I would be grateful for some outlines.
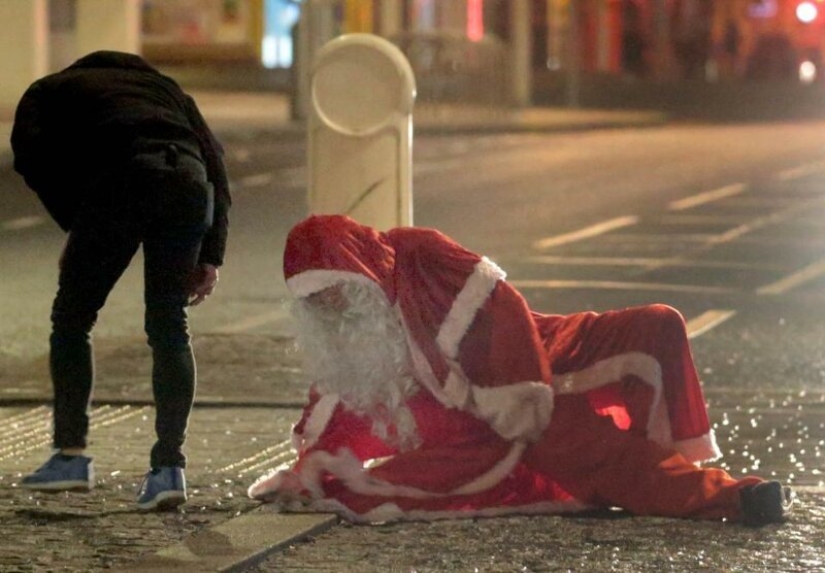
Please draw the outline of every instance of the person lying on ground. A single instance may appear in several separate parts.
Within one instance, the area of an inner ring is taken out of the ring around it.
[[[531,513],[558,513],[617,507],[638,515],[733,521],[755,526],[784,521],[794,498],[790,489],[754,476],[735,479],[723,470],[699,465],[719,457],[681,314],[669,306],[656,304],[601,313],[583,312],[564,316],[535,313],[495,263],[466,249],[435,229],[399,228],[382,233],[342,215],[312,216],[292,228],[285,247],[284,272],[288,288],[294,296],[297,337],[312,384],[308,403],[292,434],[299,456],[293,467],[260,477],[248,490],[251,498],[280,504],[287,511],[335,512],[356,523]]]

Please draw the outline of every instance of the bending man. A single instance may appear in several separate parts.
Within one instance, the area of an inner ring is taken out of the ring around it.
[[[92,329],[108,296],[142,243],[144,256],[145,328],[153,357],[152,384],[156,405],[156,441],[150,453],[150,467],[137,502],[141,509],[176,506],[186,501],[184,441],[195,390],[195,367],[187,321],[187,305],[201,303],[215,287],[225,252],[230,195],[220,147],[194,103],[171,78],[164,76],[137,55],[107,51],[89,54],[64,70],[38,80],[25,92],[17,108],[11,140],[17,170],[36,193],[50,214],[69,235],[60,262],[59,286],[51,313],[50,364],[54,393],[53,445],[58,451],[39,469],[22,480],[22,487],[44,491],[89,490],[95,485],[92,459],[85,455],[93,381]]]

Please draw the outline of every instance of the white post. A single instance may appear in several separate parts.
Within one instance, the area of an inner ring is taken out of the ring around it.
[[[23,93],[32,82],[48,73],[49,33],[48,7],[47,0],[0,1],[0,78],[0,107],[15,107]]]
[[[381,36],[389,38],[402,31],[402,11],[401,0],[383,0],[380,4],[380,17],[378,30]]]
[[[139,0],[77,0],[76,24],[76,45],[78,53],[78,58],[98,50],[112,50],[133,53],[140,53],[141,46],[140,33],[141,4]]]
[[[311,214],[346,214],[363,224],[382,230],[412,225],[412,111],[415,96],[415,80],[409,63],[401,51],[391,42],[372,34],[348,34],[333,39],[320,50],[312,70],[311,87],[312,110],[308,123],[308,204]]]
[[[568,107],[573,108],[579,107],[580,84],[580,57],[579,14],[576,2],[571,0],[568,5],[568,24],[567,37],[568,59],[567,82],[566,97]]]
[[[293,119],[306,119],[310,112],[310,86],[311,66],[322,46],[336,35],[334,9],[337,3],[332,0],[307,0],[301,9],[299,20],[297,26],[297,44],[295,48],[295,91],[293,105]]]
[[[611,28],[610,28],[608,0],[597,0],[597,69],[600,71],[609,71],[610,41]]]
[[[510,0],[510,44],[509,49],[511,74],[510,78],[511,94],[511,102],[518,107],[525,107],[530,105],[532,101],[532,77],[531,60],[532,44],[530,28],[530,6],[526,0]]]

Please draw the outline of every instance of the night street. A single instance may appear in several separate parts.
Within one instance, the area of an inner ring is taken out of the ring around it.
[[[516,573],[825,573],[825,0],[0,0],[0,340],[0,573]]]
[[[526,517],[472,522],[393,525],[372,528],[337,526],[319,537],[273,554],[255,571],[608,571],[695,571],[822,571],[825,422],[825,330],[819,309],[825,299],[825,122],[795,123],[691,124],[550,134],[416,135],[414,151],[414,223],[439,229],[501,265],[537,311],[552,313],[610,309],[655,302],[671,304],[685,314],[717,437],[725,455],[720,465],[735,475],[753,473],[792,484],[799,490],[798,518],[803,522],[754,531],[732,526],[659,519]],[[255,477],[291,459],[286,440],[290,424],[297,420],[304,387],[290,341],[290,323],[280,271],[283,242],[289,228],[303,216],[306,179],[303,136],[237,128],[223,132],[234,195],[229,250],[217,293],[191,314],[203,404],[237,403],[232,411],[206,407],[196,409],[190,433],[192,500],[185,516],[164,519],[177,539],[205,522],[214,524],[256,505],[241,498]],[[48,414],[28,400],[49,391],[46,355],[49,311],[63,236],[9,167],[0,171],[0,259],[5,277],[0,286],[0,396],[10,405],[0,409],[0,473],[4,487],[42,459],[48,447]],[[130,442],[125,466],[113,450],[95,451],[107,498],[129,500],[150,443],[148,356],[142,333],[141,266],[137,260],[110,298],[96,328],[99,388],[98,427],[121,428]],[[55,534],[81,520],[92,536],[97,520],[77,518],[101,510],[97,500],[74,508],[74,518],[60,519],[60,499],[3,487],[3,516],[15,522],[1,555],[15,555],[28,523],[51,527]],[[121,566],[141,553],[139,546],[125,544],[102,562]],[[234,459],[212,459],[210,453],[235,443]],[[244,435],[233,434],[233,415],[244,418]],[[102,523],[118,520],[112,513],[99,516]],[[20,562],[0,559],[0,569]]]

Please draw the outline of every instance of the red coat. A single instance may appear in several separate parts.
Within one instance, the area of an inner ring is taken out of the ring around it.
[[[284,256],[287,285],[296,296],[305,296],[342,280],[366,280],[378,284],[394,307],[406,331],[416,379],[424,388],[406,402],[415,419],[421,444],[401,453],[372,434],[372,421],[347,410],[333,395],[323,396],[314,391],[293,436],[299,457],[293,469],[262,477],[248,491],[251,497],[278,502],[289,508],[337,512],[357,521],[569,511],[587,507],[557,484],[551,473],[524,464],[524,452],[541,437],[552,417],[555,394],[587,393],[593,410],[612,417],[619,427],[642,434],[661,444],[681,450],[691,460],[718,457],[680,314],[661,305],[601,315],[584,313],[564,317],[534,313],[494,263],[467,250],[434,229],[398,228],[383,234],[341,216],[309,217],[291,231]]]

